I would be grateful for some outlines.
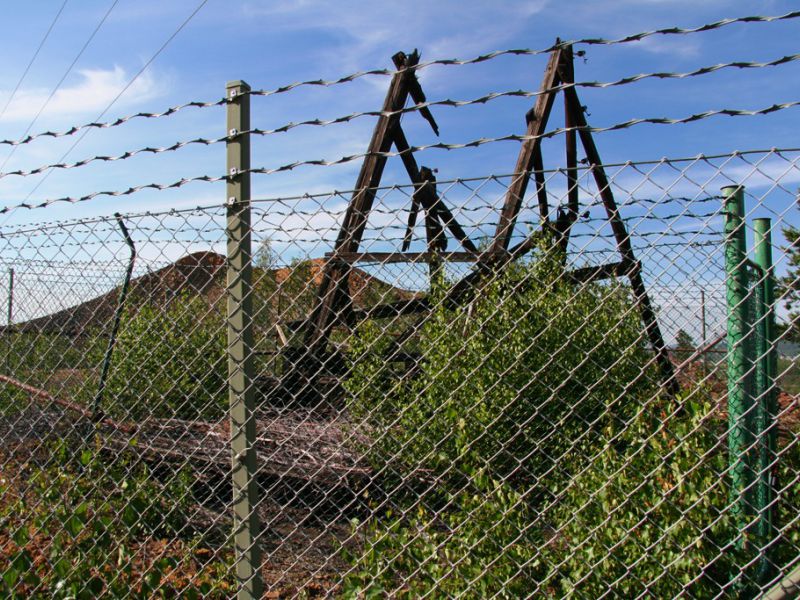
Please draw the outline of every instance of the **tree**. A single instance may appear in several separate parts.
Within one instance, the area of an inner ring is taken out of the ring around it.
[[[276,257],[272,247],[271,239],[265,238],[259,242],[258,246],[253,254],[252,263],[254,267],[266,270],[275,269]]]
[[[680,329],[676,336],[676,348],[675,353],[676,359],[680,362],[687,360],[693,353],[695,349],[695,345],[694,340],[690,334],[683,329]]]
[[[779,289],[779,298],[784,301],[789,310],[788,323],[778,325],[778,334],[780,338],[789,341],[800,342],[800,295],[800,228],[788,226],[781,230],[788,243],[784,249],[786,253],[788,268],[787,274],[778,281]]]

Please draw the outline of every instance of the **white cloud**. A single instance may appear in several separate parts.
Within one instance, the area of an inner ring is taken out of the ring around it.
[[[42,113],[43,118],[51,117],[72,116],[98,112],[106,107],[127,85],[130,76],[122,67],[116,66],[111,69],[82,69],[77,72],[79,79],[75,84],[58,89]],[[47,100],[52,90],[42,88],[19,90],[4,116],[4,121],[28,121],[34,118]],[[140,101],[150,99],[162,93],[150,71],[146,71],[134,82],[120,101],[120,104],[125,104],[125,99]],[[0,95],[0,99],[5,100],[10,92],[5,89]]]
[[[681,37],[681,38],[674,37],[670,38],[662,37],[648,37],[632,45],[631,48],[637,50],[643,50],[652,54],[665,55],[682,58],[692,58],[701,55],[702,46],[700,40],[696,38]]]
[[[500,0],[493,2],[443,0],[435,3],[412,0],[403,4],[373,3],[365,6],[363,2],[352,0],[332,3],[315,0],[304,0],[293,3],[244,4],[243,13],[250,19],[268,18],[271,27],[293,30],[323,30],[335,32],[347,38],[346,53],[335,56],[340,61],[361,64],[372,59],[374,54],[385,54],[387,48],[410,48],[425,45],[427,58],[440,58],[458,54],[485,51],[510,38],[528,25],[526,20],[545,9],[549,0],[530,0],[523,2]]]

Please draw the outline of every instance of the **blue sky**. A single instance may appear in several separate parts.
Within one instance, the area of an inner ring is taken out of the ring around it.
[[[390,67],[393,52],[418,48],[424,60],[469,57],[504,48],[547,48],[558,38],[613,37],[669,26],[691,27],[729,17],[784,14],[798,7],[791,1],[601,0],[565,3],[548,0],[510,2],[442,1],[375,2],[302,0],[282,3],[210,0],[105,115],[103,121],[139,111],[157,111],[192,100],[213,101],[223,96],[226,80],[244,79],[257,89],[269,89],[300,80],[339,77],[355,71]],[[41,51],[0,120],[0,138],[16,139],[26,131],[62,130],[95,119],[198,5],[200,0],[119,0],[55,94],[54,87],[114,2],[110,0],[69,0]],[[579,90],[590,124],[601,127],[639,117],[682,117],[714,108],[760,109],[777,103],[799,100],[800,61],[763,69],[727,70],[684,80],[648,80],[616,88]],[[623,45],[576,47],[587,54],[575,62],[577,81],[611,81],[641,72],[686,71],[728,61],[768,61],[800,52],[800,18],[783,22],[733,25],[717,31],[683,36],[658,36]],[[798,147],[799,107],[760,117],[717,117],[686,125],[645,125],[595,135],[602,156],[609,163],[776,147]],[[0,206],[115,189],[153,182],[168,183],[181,178],[225,173],[224,144],[111,162],[41,176],[0,178]],[[269,130],[291,121],[333,117],[380,108],[389,78],[376,76],[329,88],[307,87],[276,96],[252,98],[253,126]],[[214,138],[225,135],[225,108],[188,109],[168,118],[136,120],[116,128],[90,132],[68,155],[67,162],[201,137]],[[430,67],[419,74],[429,100],[476,98],[492,92],[538,89],[547,56],[502,57],[478,65]],[[524,115],[534,100],[504,97],[480,106],[433,108],[442,133],[437,139],[419,115],[407,114],[402,122],[412,144],[453,143],[525,132]],[[346,124],[298,129],[253,141],[253,166],[271,168],[297,160],[332,159],[366,150],[375,119],[363,117]],[[146,191],[124,198],[100,197],[88,202],[0,216],[0,224],[8,225],[136,211],[155,211],[221,203],[225,184],[198,183],[165,192]],[[43,0],[7,8],[0,39],[0,109],[4,105],[64,0]],[[518,142],[503,142],[460,151],[429,150],[418,154],[419,162],[439,169],[439,179],[509,173],[515,164]],[[360,165],[354,162],[334,167],[303,167],[289,173],[253,177],[254,196],[261,198],[351,189]],[[76,137],[44,138],[18,148],[9,159],[10,148],[0,147],[2,172],[31,168],[59,161]],[[669,195],[716,193],[720,183],[700,165],[693,167],[702,185],[679,183],[662,192],[633,170],[620,174],[618,183],[637,197]],[[794,223],[787,191],[800,185],[800,170],[777,162],[764,164],[765,175],[748,178],[758,196],[771,179],[781,177],[784,190],[769,193],[767,208]],[[546,167],[563,167],[563,139],[543,143]],[[384,183],[408,183],[395,158],[387,168]],[[727,166],[731,177],[746,176],[751,169],[741,162]],[[559,103],[551,116],[553,128],[564,124]],[[680,179],[665,169],[651,177],[665,181]],[[31,121],[52,92],[53,97],[33,126]]]
[[[659,0],[573,2],[567,11],[562,3],[545,0],[529,2],[320,2],[303,0],[294,3],[210,1],[105,116],[112,117],[139,111],[157,111],[182,101],[219,99],[227,80],[244,79],[255,88],[270,88],[303,79],[334,78],[356,70],[388,67],[394,51],[419,48],[424,59],[466,57],[502,48],[545,48],[560,38],[611,37],[672,25],[691,26],[731,16],[785,13],[797,7],[791,1],[743,2]],[[120,0],[31,131],[63,128],[93,120],[198,4],[197,0],[162,2]],[[580,91],[592,125],[603,126],[636,117],[681,117],[704,110],[730,107],[752,109],[796,99],[800,63],[765,69],[721,72],[682,81],[646,81],[612,89]],[[766,61],[797,52],[798,20],[779,23],[734,25],[719,31],[686,36],[659,37],[620,46],[587,46],[585,60],[576,61],[576,79],[607,81],[643,71],[684,71],[729,60]],[[602,157],[609,162],[797,145],[798,108],[763,117],[717,118],[689,125],[663,126],[646,125],[597,135]],[[34,200],[207,174],[220,175],[225,167],[222,145],[52,173],[30,198]],[[20,136],[112,2],[70,1],[0,123],[0,138]],[[285,95],[253,99],[253,125],[268,129],[292,121],[379,108],[389,78],[371,77],[328,89],[302,88]],[[429,99],[470,99],[492,91],[537,90],[547,56],[504,57],[476,66],[431,67],[420,74]],[[218,137],[224,133],[224,108],[189,110],[171,118],[133,122],[111,130],[91,132],[67,157],[72,160],[199,137]],[[274,167],[297,159],[332,158],[365,150],[374,120],[363,118],[344,125],[302,128],[254,142],[253,166]],[[2,21],[0,95],[3,105],[63,0],[20,4]],[[531,99],[498,99],[485,106],[435,109],[443,142],[454,142],[524,132],[524,116]],[[100,198],[83,206],[51,209],[47,216],[107,214],[113,210],[152,210],[218,201],[223,186],[198,183],[172,192],[146,192],[127,199]],[[506,142],[458,152],[427,151],[419,161],[440,168],[440,178],[506,172],[513,168],[518,143]],[[359,164],[327,168],[306,167],[289,174],[254,178],[254,194],[265,197],[352,187]],[[44,139],[18,149],[2,170],[28,169],[59,160],[75,138]],[[42,176],[0,178],[0,203],[13,204],[27,196]],[[418,145],[438,141],[417,114],[403,119],[411,142]],[[559,166],[563,152],[559,139],[544,145],[547,166]],[[386,181],[405,181],[402,172],[390,166]],[[555,109],[552,123],[559,126],[560,112]],[[11,219],[31,220],[32,213]],[[0,163],[9,150],[0,148]]]

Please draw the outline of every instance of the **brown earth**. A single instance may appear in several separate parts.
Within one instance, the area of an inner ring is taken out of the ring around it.
[[[127,305],[133,309],[144,303],[165,305],[178,295],[186,293],[204,296],[210,304],[218,303],[225,293],[226,257],[210,251],[199,251],[185,256],[162,268],[131,280]],[[15,325],[14,331],[46,333],[80,336],[95,328],[102,328],[108,325],[117,307],[120,289],[115,288],[107,293],[72,307]],[[349,279],[350,292],[356,307],[361,308],[373,297],[395,300],[412,299],[415,293],[395,287],[358,268],[352,268]],[[272,277],[276,283],[280,284],[286,281],[295,269],[308,268],[309,288],[312,292],[321,281],[325,259],[318,258],[302,262],[295,266],[269,270],[254,268],[254,282]],[[310,299],[306,298],[302,303],[309,305],[298,307],[305,313],[312,308]],[[1,334],[5,327],[0,327]]]

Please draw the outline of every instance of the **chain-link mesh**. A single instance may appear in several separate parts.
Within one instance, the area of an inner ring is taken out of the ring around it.
[[[336,250],[352,193],[253,200],[251,207],[254,416],[260,567],[269,597],[345,596],[350,597],[725,597],[768,589],[795,570],[800,557],[797,333],[790,302],[796,292],[798,218],[794,187],[800,176],[800,152],[792,150],[606,166],[632,257],[624,253],[591,168],[579,166],[574,184],[563,170],[544,171],[549,221],[543,225],[535,189],[524,200],[504,253],[492,248],[512,175],[435,182],[437,196],[451,216],[438,221],[422,209],[406,250],[409,211],[421,186],[378,187],[357,252]],[[229,401],[226,219],[230,206],[120,216],[131,238],[133,254],[117,218],[98,218],[35,226],[4,227],[0,232],[0,296],[8,302],[0,356],[0,569],[3,594],[79,597],[231,596],[237,586],[233,545]],[[776,334],[769,338],[765,271],[749,268],[745,417],[750,437],[740,452],[731,448],[730,380],[730,299],[726,294],[725,185],[744,186],[746,243],[751,245],[753,218],[772,218]],[[737,460],[748,463],[750,482],[739,490]],[[473,251],[453,236],[453,222],[476,244]],[[579,210],[567,203],[577,187]]]

